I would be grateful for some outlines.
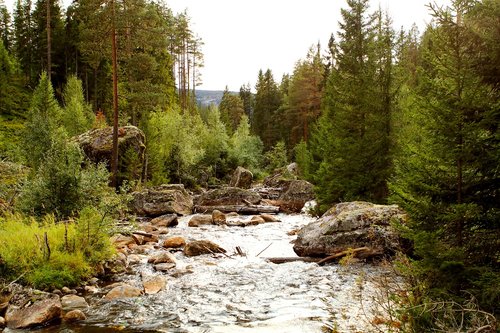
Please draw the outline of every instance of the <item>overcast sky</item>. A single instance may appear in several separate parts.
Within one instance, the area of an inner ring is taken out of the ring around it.
[[[249,83],[254,86],[259,69],[271,69],[276,80],[280,81],[283,73],[292,73],[295,62],[305,56],[310,46],[320,41],[324,49],[331,33],[336,32],[340,18],[340,8],[347,7],[344,0],[165,0],[175,13],[187,10],[190,17],[193,30],[201,37],[205,44],[203,48],[205,66],[202,70],[203,84],[198,89],[223,90],[226,85],[233,91],[238,91],[242,84]],[[421,32],[430,19],[426,5],[431,0],[370,0],[372,9],[380,7],[389,12],[394,22],[394,27],[398,29],[402,26],[407,29],[415,22]],[[15,0],[5,0],[10,9]],[[435,0],[439,4],[449,3],[449,0]]]

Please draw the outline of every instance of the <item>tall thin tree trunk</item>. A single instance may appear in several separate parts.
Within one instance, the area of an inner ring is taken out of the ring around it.
[[[113,78],[113,138],[112,163],[112,186],[116,188],[117,186],[118,159],[118,89],[117,66],[117,51],[116,38],[115,15],[115,5],[114,0],[111,0],[111,6],[112,14],[111,12],[112,26],[111,32],[112,42],[112,56]]]
[[[47,46],[47,73],[49,81],[51,81],[51,0],[47,0],[46,3],[46,20]]]

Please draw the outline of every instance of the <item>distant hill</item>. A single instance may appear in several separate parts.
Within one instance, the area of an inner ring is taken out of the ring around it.
[[[197,103],[203,106],[208,106],[212,104],[216,105],[217,106],[219,105],[222,99],[223,94],[224,90],[196,90],[196,99]],[[238,92],[231,92],[231,94],[238,94]]]

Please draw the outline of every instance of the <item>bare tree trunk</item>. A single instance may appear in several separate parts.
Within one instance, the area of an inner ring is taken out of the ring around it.
[[[112,43],[112,56],[113,78],[113,138],[112,163],[112,186],[116,188],[117,186],[118,157],[118,90],[117,67],[117,51],[116,38],[115,15],[115,5],[114,0],[111,0],[112,20],[112,27],[111,31]]]
[[[49,81],[51,81],[51,21],[51,0],[47,0],[46,3],[46,20],[47,46],[47,73]]]

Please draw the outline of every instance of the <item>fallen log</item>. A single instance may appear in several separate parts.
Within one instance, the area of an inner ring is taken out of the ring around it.
[[[214,210],[218,210],[224,213],[235,212],[239,214],[248,215],[254,215],[262,213],[274,214],[279,212],[279,206],[263,205],[221,205],[219,206],[195,206],[193,210],[197,213],[210,213]]]
[[[312,263],[318,262],[322,259],[321,258],[309,257],[268,257],[270,258],[265,258],[266,261],[277,264],[278,264],[301,261],[302,262],[314,262]]]
[[[372,249],[368,247],[359,247],[361,248],[350,249],[339,252],[326,257],[322,259],[317,262],[318,265],[323,265],[336,259],[342,258],[342,257],[350,255],[356,258],[360,258],[362,259],[377,256],[383,254],[383,252],[381,251]]]

